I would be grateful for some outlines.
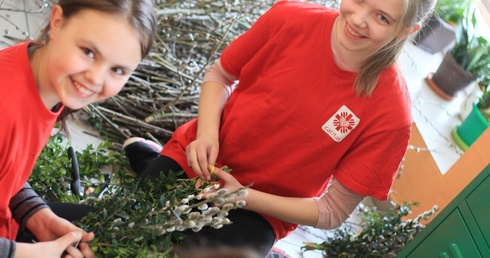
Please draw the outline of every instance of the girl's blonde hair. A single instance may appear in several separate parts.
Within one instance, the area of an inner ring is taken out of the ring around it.
[[[396,37],[389,43],[367,59],[360,69],[355,81],[355,88],[358,96],[362,95],[366,97],[371,95],[375,88],[378,82],[379,76],[383,70],[394,64],[401,53],[406,42],[415,35],[412,33],[403,33],[405,29],[410,28],[418,24],[421,26],[425,25],[428,19],[433,12],[436,0],[404,0],[404,6],[405,14],[402,18],[396,30],[397,37]]]

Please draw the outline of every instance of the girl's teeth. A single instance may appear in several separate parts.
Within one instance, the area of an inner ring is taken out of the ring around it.
[[[361,35],[356,32],[352,30],[350,26],[347,26],[347,29],[350,34],[357,37],[362,37],[362,35]]]
[[[87,96],[92,94],[94,92],[80,85],[76,82],[74,82],[74,84],[77,90],[84,95],[88,95]]]

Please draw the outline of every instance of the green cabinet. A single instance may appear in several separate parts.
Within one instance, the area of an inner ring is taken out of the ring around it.
[[[490,206],[489,202],[490,196],[490,177],[487,177],[485,181],[466,199],[469,209],[471,213],[474,217],[478,226],[481,231],[486,242],[488,247],[490,248]]]
[[[396,257],[399,258],[467,258],[490,257],[490,165],[488,165],[474,180],[457,195],[455,199],[448,204],[415,238],[404,247]]]

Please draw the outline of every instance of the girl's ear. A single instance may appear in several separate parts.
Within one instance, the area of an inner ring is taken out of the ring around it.
[[[52,9],[50,19],[50,24],[49,39],[50,41],[55,39],[62,25],[63,17],[63,10],[61,6],[59,5],[55,5]]]
[[[420,24],[417,24],[413,26],[408,28],[404,29],[403,34],[407,35],[408,36],[416,32],[420,29]]]
[[[411,27],[406,29],[409,34],[410,35],[418,31],[420,28],[421,27],[420,24],[417,24]]]
[[[406,28],[396,37],[400,39],[401,38],[407,37],[416,32],[420,29],[420,24],[417,24],[411,27]]]

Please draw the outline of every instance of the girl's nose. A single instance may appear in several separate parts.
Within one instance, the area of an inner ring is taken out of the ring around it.
[[[98,65],[94,64],[86,71],[86,77],[89,82],[93,85],[99,86],[103,85],[103,83],[105,79],[105,73],[106,73],[104,68],[102,65]]]
[[[367,25],[368,13],[366,12],[362,9],[352,14],[351,19],[353,24],[352,25],[359,28],[363,28],[367,27]]]

